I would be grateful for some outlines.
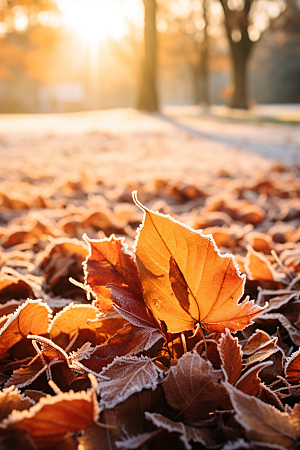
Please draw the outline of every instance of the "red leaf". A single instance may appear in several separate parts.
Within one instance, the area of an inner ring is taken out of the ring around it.
[[[110,290],[105,286],[112,284],[119,286],[126,286],[131,292],[134,297],[139,298],[143,298],[142,290],[135,263],[131,255],[127,251],[127,247],[124,242],[124,238],[117,238],[113,235],[108,238],[97,240],[90,239],[85,235],[83,236],[89,247],[90,251],[85,263],[84,262],[85,282],[86,288],[94,293],[97,299],[96,305],[102,312],[106,312],[112,309],[112,300]]]
[[[233,337],[228,329],[226,329],[225,333],[222,335],[218,345],[219,354],[222,361],[222,365],[221,367],[224,373],[226,381],[233,385],[234,385],[240,376],[242,371],[242,354],[241,347],[238,343],[238,339]]]
[[[99,373],[102,369],[113,361],[116,356],[121,356],[137,354],[151,348],[155,343],[164,338],[159,330],[151,328],[142,328],[136,327],[130,324],[127,324],[105,344],[95,347],[95,349],[89,353],[89,358],[79,360],[83,365],[94,372]]]

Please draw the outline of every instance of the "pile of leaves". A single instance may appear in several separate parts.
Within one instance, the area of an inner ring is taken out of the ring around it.
[[[250,179],[233,179],[224,171],[210,184],[196,186],[157,179],[154,183],[108,189],[103,183],[86,187],[83,181],[69,183],[64,192],[74,203],[60,204],[57,191],[49,200],[11,198],[3,193],[0,214],[1,227],[0,328],[0,446],[4,449],[176,449],[207,448],[226,449],[295,449],[298,445],[300,434],[300,199],[300,187],[297,169],[276,165],[271,171]],[[132,188],[138,188],[140,201],[133,193],[135,205],[130,202]]]

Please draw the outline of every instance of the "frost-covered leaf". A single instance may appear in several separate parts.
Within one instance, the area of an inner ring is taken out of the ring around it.
[[[199,322],[206,330],[223,331],[227,328],[233,332],[240,330],[251,323],[252,319],[263,310],[248,299],[238,303],[244,291],[245,277],[241,275],[232,255],[221,255],[212,238],[188,227],[167,216],[149,210],[139,203],[135,191],[134,196],[135,203],[144,211],[144,222],[138,233],[135,249],[137,265],[143,288],[146,303],[156,318],[165,322],[170,333],[175,333],[193,329]]]
[[[27,409],[33,406],[34,402],[30,398],[23,396],[19,390],[15,390],[13,386],[8,388],[4,389],[0,392],[0,422],[4,419],[14,410],[22,411]]]
[[[86,367],[94,372],[99,373],[103,368],[113,361],[116,356],[122,356],[136,354],[150,349],[155,344],[161,340],[163,342],[163,337],[160,331],[154,328],[144,328],[136,327],[131,324],[127,324],[112,337],[108,340],[106,344],[100,345],[95,347],[94,350],[89,352],[89,357],[81,359],[81,363]]]
[[[259,329],[257,329],[253,335],[251,335],[246,344],[243,348],[243,353],[247,355],[251,355],[263,346],[268,343],[271,339],[270,335],[264,331]]]
[[[233,406],[236,413],[236,419],[246,430],[249,439],[255,442],[259,442],[278,445],[288,449],[292,449],[295,447],[297,440],[297,433],[295,428],[291,422],[288,414],[279,411],[274,407],[263,402],[255,397],[251,397],[243,393],[225,381],[225,385],[230,397]]]
[[[51,312],[50,308],[40,300],[28,300],[20,306],[15,312],[8,316],[8,319],[0,330],[0,359],[4,358],[11,347],[15,344],[23,339],[26,339],[28,334],[41,335],[46,334],[48,329]]]
[[[206,361],[195,351],[184,354],[179,360],[177,365],[171,367],[165,380],[163,386],[167,400],[171,407],[180,411],[189,422],[194,422],[209,417],[209,413],[214,412],[222,403],[224,392],[223,387],[219,383],[222,377],[222,371],[218,370],[214,370],[212,364],[208,361]]]
[[[277,321],[285,328],[289,335],[292,341],[298,346],[300,346],[300,331],[295,327],[292,324],[284,314],[278,313],[270,313],[266,314],[263,314],[259,319],[260,323],[262,321],[271,321],[275,322]]]
[[[275,338],[271,339],[265,343],[262,343],[258,348],[252,355],[245,359],[243,361],[244,366],[248,366],[254,363],[263,361],[269,357],[278,350],[278,348],[277,344],[278,338],[274,337]]]
[[[268,260],[264,255],[260,253],[255,251],[249,244],[247,247],[247,252],[245,264],[245,268],[247,276],[250,280],[260,280],[279,281],[283,281],[285,278],[285,274],[278,273],[272,266]]]
[[[237,381],[235,385],[236,388],[249,395],[256,396],[260,390],[260,386],[261,380],[258,375],[261,370],[273,364],[271,361],[266,361],[252,367],[243,374]]]
[[[98,389],[101,395],[101,399],[100,404],[105,408],[113,408],[120,403],[124,401],[129,397],[136,392],[140,392],[144,389],[155,389],[163,376],[163,371],[156,366],[150,358],[141,356],[140,358],[133,356],[116,357],[112,363],[102,370],[101,375],[104,377],[108,378],[108,381],[104,381],[99,384]]]
[[[95,332],[95,339],[97,342],[97,336],[103,334],[111,336],[117,332],[126,322],[117,312],[113,311],[105,315],[101,316],[98,309],[94,306],[87,304],[75,304],[71,303],[58,313],[55,316],[51,322],[48,330],[52,340],[64,346],[70,342],[76,333],[85,330],[91,330]]]
[[[138,298],[134,296],[129,288],[122,286],[112,285],[110,284],[106,287],[109,287],[114,304],[114,308],[127,320],[134,325],[140,327],[146,327],[155,328],[161,331],[161,329],[158,323],[151,312],[147,307],[142,297]]]
[[[29,410],[20,411],[14,411],[2,422],[2,426],[12,430],[22,430],[27,432],[32,438],[39,449],[50,447],[60,441],[69,434],[83,429],[93,424],[98,417],[99,411],[97,399],[93,388],[86,392],[84,391],[75,393],[71,391],[66,393],[61,393],[55,397],[49,396],[41,399],[36,405],[32,406]]]
[[[126,438],[121,441],[117,441],[115,446],[119,449],[124,450],[132,450],[139,449],[145,447],[145,445],[152,441],[156,436],[160,434],[161,430],[157,430],[150,432],[141,434]]]
[[[110,290],[106,286],[110,284],[127,287],[135,298],[143,298],[142,290],[135,263],[132,257],[127,251],[127,247],[122,238],[116,238],[112,234],[110,238],[98,239],[89,239],[85,234],[84,238],[89,246],[89,254],[84,264],[85,280],[86,289],[92,291],[95,295],[97,299],[96,305],[102,312],[106,312],[112,309],[112,300]]]
[[[202,444],[206,448],[212,448],[217,447],[217,445],[213,438],[210,430],[203,428],[196,428],[186,425],[181,422],[175,422],[165,417],[160,414],[146,412],[145,415],[146,419],[151,421],[156,427],[165,429],[170,433],[178,433],[183,444],[186,450],[191,450],[192,446],[190,442],[196,442]]]
[[[289,383],[299,384],[300,382],[300,349],[299,349],[295,352],[287,359],[285,367],[285,372],[286,378]]]
[[[242,371],[242,352],[241,347],[238,343],[238,339],[233,337],[228,329],[226,329],[225,333],[222,335],[218,345],[218,349],[222,363],[221,367],[224,373],[226,381],[234,385],[240,376]]]

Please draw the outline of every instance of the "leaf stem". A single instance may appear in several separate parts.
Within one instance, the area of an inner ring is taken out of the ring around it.
[[[181,333],[181,339],[183,347],[184,353],[187,353],[187,348],[186,341],[184,333]]]
[[[199,329],[201,332],[201,336],[202,334],[204,344],[205,352],[205,360],[209,359],[208,358],[208,351],[206,339],[204,334],[204,330],[201,324],[202,323],[199,323],[200,327]]]

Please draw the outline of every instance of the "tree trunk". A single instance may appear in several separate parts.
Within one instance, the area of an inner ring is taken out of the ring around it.
[[[206,107],[210,106],[209,91],[209,82],[208,59],[208,37],[207,28],[208,24],[207,11],[207,0],[203,0],[203,18],[205,23],[204,30],[204,34],[203,47],[201,53],[201,64],[200,68],[201,72],[201,83],[202,91],[201,100]]]
[[[209,90],[208,69],[208,50],[206,44],[205,45],[201,53],[200,71],[201,87],[201,101],[204,105],[208,107],[210,105],[209,94]]]
[[[231,108],[244,109],[248,109],[248,103],[247,80],[247,65],[248,53],[247,55],[242,47],[240,52],[235,51],[233,55],[234,74],[233,72],[234,78],[234,83],[235,87],[233,95],[229,105]]]
[[[200,78],[199,74],[200,70],[199,71],[199,66],[196,64],[191,63],[190,65],[192,81],[193,93],[193,104],[198,106],[201,101],[201,95]]]
[[[137,109],[152,112],[158,111],[157,86],[156,87],[157,56],[156,17],[156,0],[143,0],[144,2],[145,15],[144,38],[144,56],[141,74],[141,79],[139,89],[139,93],[137,105]]]

